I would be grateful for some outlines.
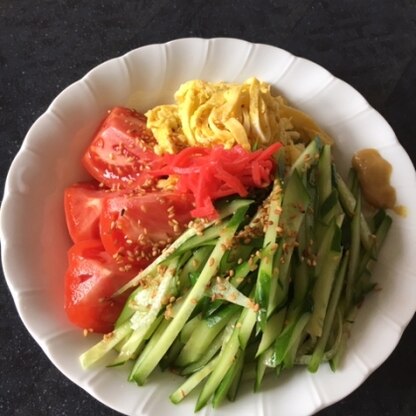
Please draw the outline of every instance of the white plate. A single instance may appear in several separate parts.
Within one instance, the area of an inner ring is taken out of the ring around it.
[[[167,397],[179,383],[175,376],[168,374],[153,376],[145,387],[140,388],[126,381],[127,373],[125,369],[98,368],[91,371],[82,371],[77,357],[97,340],[93,336],[84,338],[81,331],[69,325],[63,309],[63,277],[66,266],[66,250],[71,245],[65,229],[62,194],[65,187],[85,177],[80,164],[80,157],[97,125],[109,108],[116,105],[134,106],[143,111],[155,105],[171,101],[173,93],[182,82],[195,78],[217,81],[242,81],[253,75],[270,83],[296,106],[310,113],[335,139],[339,163],[346,169],[355,150],[366,147],[375,147],[394,166],[392,181],[397,191],[399,203],[408,207],[407,218],[394,216],[394,223],[380,257],[374,276],[384,289],[369,296],[361,310],[353,330],[343,368],[334,375],[325,364],[314,376],[303,369],[292,371],[278,380],[268,379],[262,392],[254,395],[247,389],[234,404],[224,404],[215,415],[307,415],[341,399],[358,387],[392,352],[416,308],[416,279],[415,275],[416,217],[413,209],[416,205],[416,176],[411,162],[388,123],[375,111],[357,91],[316,64],[275,47],[231,39],[198,39],[192,38],[139,48],[121,57],[103,63],[61,93],[30,129],[8,175],[1,215],[1,239],[4,272],[21,318],[32,335],[55,365],[70,379],[108,406],[128,415],[184,415],[193,413],[194,399],[187,400],[180,406],[172,406]],[[212,409],[206,408],[200,414],[213,414]]]

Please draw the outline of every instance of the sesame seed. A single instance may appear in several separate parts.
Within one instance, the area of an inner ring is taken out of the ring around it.
[[[236,293],[232,293],[232,295],[231,293],[229,297],[228,297],[230,301],[235,301],[237,297]]]
[[[110,333],[104,335],[103,338],[104,340],[108,340],[112,338],[114,336],[114,332],[110,332]]]

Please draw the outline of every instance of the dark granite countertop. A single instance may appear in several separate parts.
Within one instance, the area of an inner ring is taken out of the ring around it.
[[[416,3],[412,0],[323,0],[206,1],[140,0],[111,1],[47,0],[40,1],[20,0],[2,0],[0,4],[0,175],[2,189],[10,163],[17,152],[29,127],[62,89],[78,79],[98,63],[143,45],[189,36],[208,37],[226,36],[279,46],[297,55],[313,60],[358,89],[389,122],[412,159],[416,162]],[[10,292],[2,277],[0,283],[0,415],[117,415],[68,380],[52,365],[25,329],[16,311]],[[342,401],[320,412],[320,416],[343,415],[416,416],[416,322],[413,318],[392,356],[358,389]]]

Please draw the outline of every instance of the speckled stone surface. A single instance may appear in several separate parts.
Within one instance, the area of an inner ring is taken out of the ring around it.
[[[272,44],[317,62],[359,90],[389,122],[414,162],[416,157],[416,3],[412,0],[337,0],[315,1],[311,0],[261,1],[238,0],[220,1],[125,0],[121,2],[112,1],[28,0],[1,0],[0,5],[0,178],[2,189],[7,171],[29,127],[63,88],[75,81],[100,62],[146,44],[190,36],[213,37],[219,36],[236,37],[250,41]],[[102,405],[64,377],[48,360],[21,323],[3,278],[0,278],[0,414],[25,416],[86,415],[114,415],[118,414]],[[320,412],[319,416],[416,416],[416,322],[414,318],[392,356],[358,389],[342,401]]]

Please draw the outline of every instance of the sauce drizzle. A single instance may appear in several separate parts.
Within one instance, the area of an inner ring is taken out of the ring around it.
[[[392,171],[392,167],[390,163],[384,159],[376,149],[362,149],[355,153],[352,160],[352,165],[356,171],[365,199],[372,205],[377,208],[395,209],[396,205],[396,192],[390,183],[390,179]]]

